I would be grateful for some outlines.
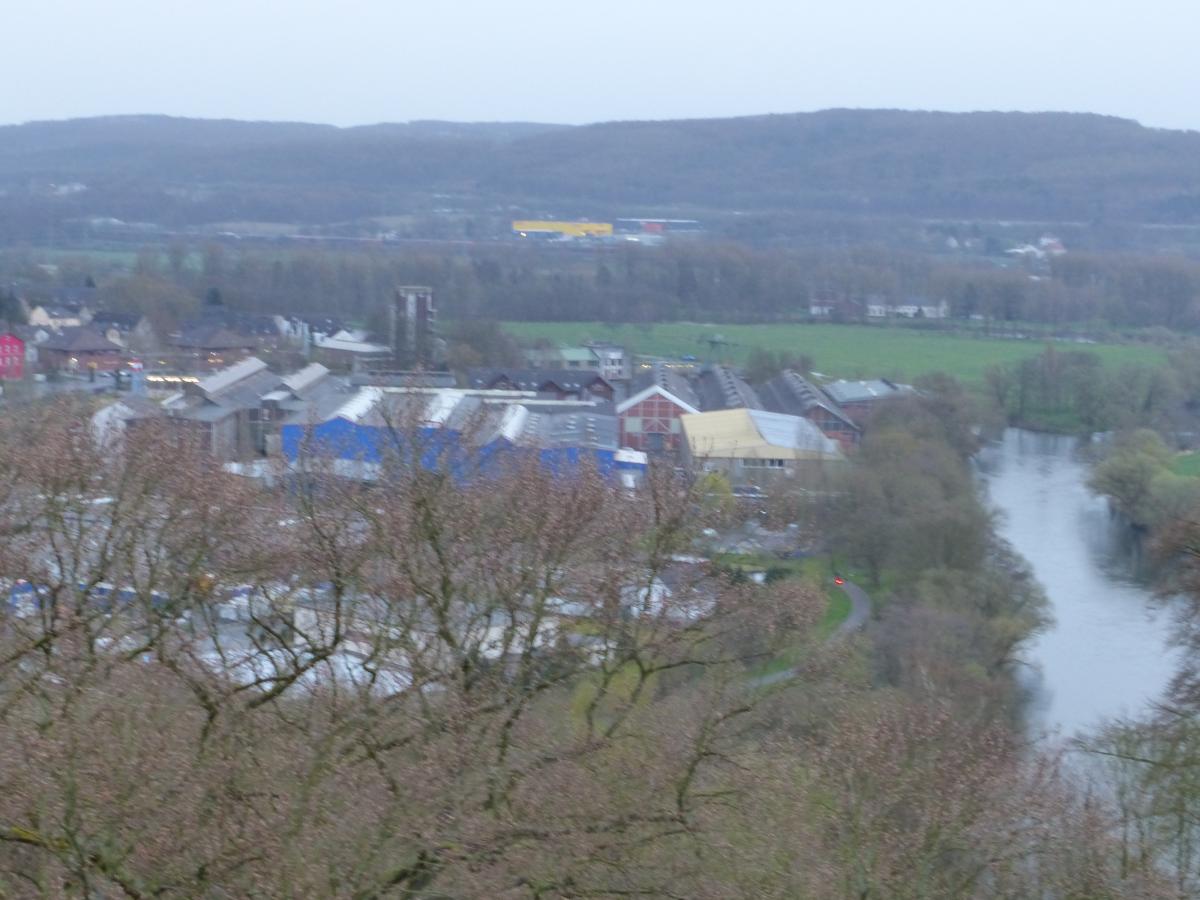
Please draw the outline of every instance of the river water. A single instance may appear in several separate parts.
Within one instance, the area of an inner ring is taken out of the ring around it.
[[[1177,657],[1169,644],[1171,614],[1136,577],[1137,559],[1119,525],[1110,518],[1105,502],[1086,488],[1087,466],[1079,456],[1079,439],[1007,429],[1001,441],[987,447],[979,456],[979,470],[993,505],[1001,514],[999,531],[1029,564],[1048,596],[1055,622],[1027,646],[1024,678],[1031,695],[1028,720],[1032,733],[1068,737],[1109,717],[1143,712],[1163,691],[1175,669]]]

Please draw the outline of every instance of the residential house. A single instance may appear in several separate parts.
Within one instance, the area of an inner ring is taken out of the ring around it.
[[[581,345],[537,348],[526,350],[526,359],[531,367],[571,370],[581,369],[594,371],[610,382],[630,380],[631,376],[631,363],[629,355],[623,346],[607,342],[593,341]]]
[[[186,325],[171,342],[176,349],[193,359],[199,367],[214,370],[222,368],[250,356],[255,350],[257,342],[253,337],[234,331],[219,323],[203,321]]]
[[[98,311],[92,315],[90,325],[110,340],[124,347],[147,348],[157,340],[154,330],[147,318],[141,314]]]
[[[97,305],[98,289],[94,284],[85,284],[81,285],[67,285],[56,288],[53,294],[53,305],[76,310],[86,319],[90,314],[86,311],[95,309]]]
[[[568,369],[574,370],[579,369],[591,370],[599,373],[600,361],[586,346],[573,346],[535,347],[525,350],[524,355],[530,367],[537,368]]]
[[[26,351],[25,341],[11,332],[0,333],[0,380],[19,380],[23,378],[25,370]]]
[[[806,418],[756,409],[736,408],[710,412],[684,415],[681,420],[685,439],[683,446],[685,463],[697,471],[722,473],[734,484],[757,483],[791,479],[814,485],[820,482],[826,465],[842,461],[843,457],[837,442],[825,436],[820,429]]]
[[[91,318],[91,312],[86,306],[71,304],[56,304],[48,303],[35,305],[30,308],[27,317],[27,322],[31,325],[45,327],[55,331],[67,328],[76,328],[88,324]]]
[[[87,325],[70,328],[65,328],[39,345],[38,350],[40,365],[50,370],[77,372],[109,372],[117,370],[123,362],[123,348]]]
[[[906,302],[892,306],[892,315],[903,318],[918,319],[943,319],[949,316],[949,305],[947,301],[942,300],[935,303],[925,298],[910,298]]]
[[[871,297],[867,304],[867,318],[872,319],[899,318],[920,319],[943,319],[949,317],[949,303],[943,299],[935,303],[923,298],[911,298],[902,303],[894,303],[880,297]]]
[[[25,362],[28,369],[37,366],[39,360],[38,347],[50,338],[53,333],[50,329],[41,326],[23,325],[15,325],[10,329],[12,333],[23,341],[25,346]]]
[[[800,416],[814,423],[828,437],[837,441],[845,452],[851,450],[859,444],[861,437],[861,427],[827,395],[794,370],[786,370],[756,389],[767,411]]]
[[[611,382],[616,381],[626,381],[630,379],[632,367],[630,358],[623,346],[607,342],[593,341],[584,345],[597,359],[599,363],[599,371],[602,377]]]
[[[226,310],[221,316],[210,314],[210,319],[220,324],[233,333],[253,338],[255,350],[274,350],[301,346],[299,336],[294,333],[287,318],[279,315],[267,314],[233,313]]]
[[[620,446],[651,453],[679,453],[682,441],[681,416],[700,412],[699,402],[686,378],[665,364],[655,363],[647,373],[634,381],[635,393],[616,406],[619,427]]]

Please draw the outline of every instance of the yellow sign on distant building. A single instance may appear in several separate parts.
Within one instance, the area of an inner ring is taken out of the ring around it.
[[[517,220],[512,223],[513,232],[522,236],[533,234],[539,235],[554,234],[570,237],[589,237],[610,236],[614,233],[612,223],[575,221],[529,220]]]

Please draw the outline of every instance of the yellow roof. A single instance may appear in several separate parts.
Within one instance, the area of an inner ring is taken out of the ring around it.
[[[681,419],[692,456],[717,458],[836,459],[841,457],[838,445],[807,420],[800,417],[742,408],[683,415]]]

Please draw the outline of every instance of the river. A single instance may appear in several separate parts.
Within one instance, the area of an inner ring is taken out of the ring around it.
[[[1029,564],[1048,596],[1055,622],[1027,646],[1025,682],[1031,693],[1028,722],[1032,732],[1069,736],[1113,716],[1143,712],[1162,692],[1175,669],[1177,657],[1169,645],[1170,614],[1135,577],[1136,566],[1119,525],[1110,519],[1105,501],[1086,489],[1087,466],[1078,456],[1079,439],[1008,429],[1000,442],[990,445],[979,456],[979,470],[993,505],[1001,514],[999,532]]]

